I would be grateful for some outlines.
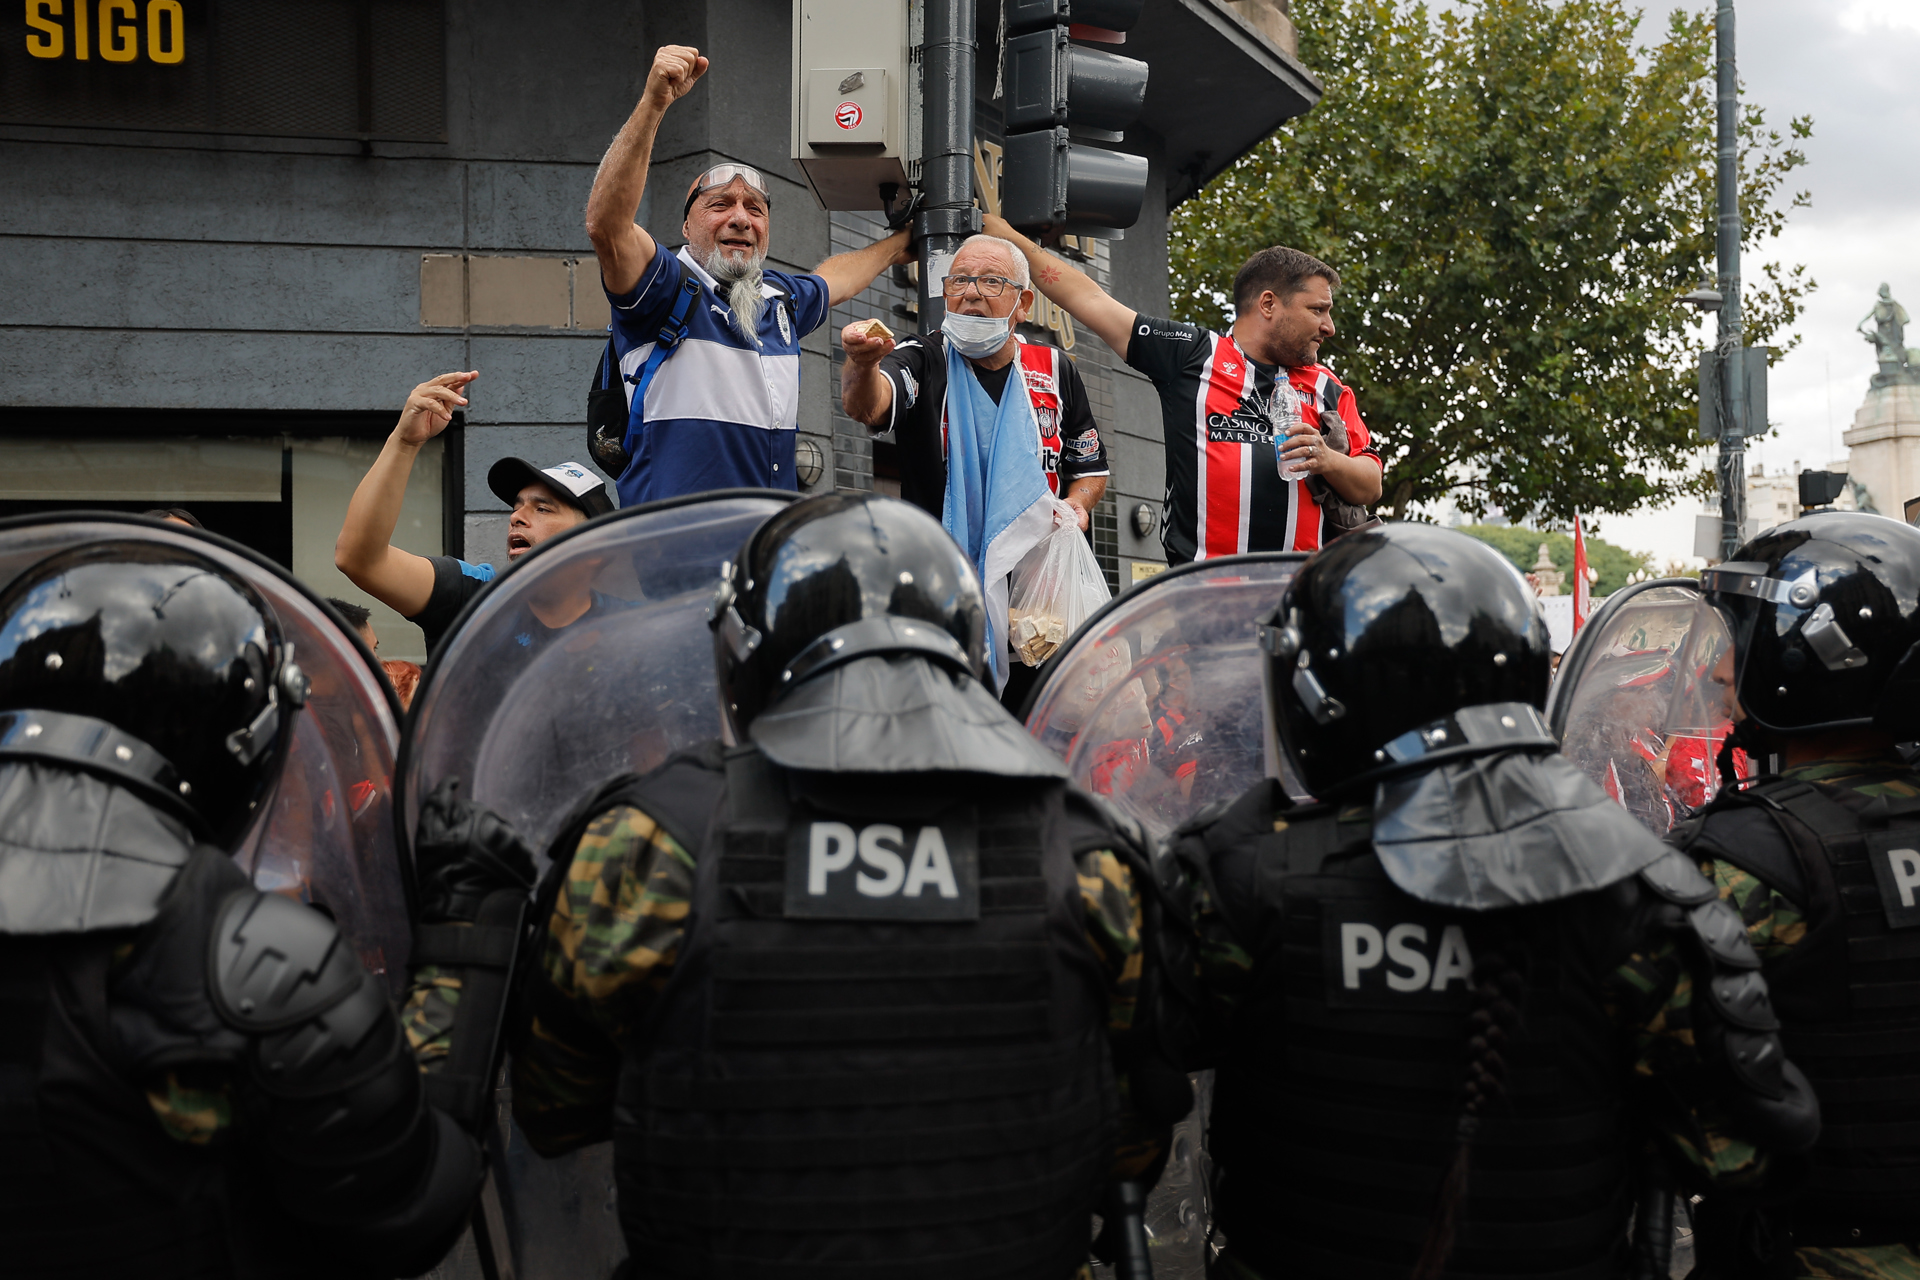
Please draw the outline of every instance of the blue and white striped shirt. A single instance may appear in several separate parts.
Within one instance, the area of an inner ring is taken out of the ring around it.
[[[829,287],[820,276],[766,271],[762,294],[769,300],[758,328],[762,346],[756,351],[734,328],[723,290],[683,247],[676,255],[658,252],[633,292],[610,296],[614,347],[629,403],[628,447],[633,460],[616,482],[621,506],[723,487],[797,488],[794,466],[800,375],[800,340],[828,319]],[[682,280],[689,274],[702,286],[689,315],[687,336],[657,371],[641,405],[633,404],[633,382],[670,314]]]

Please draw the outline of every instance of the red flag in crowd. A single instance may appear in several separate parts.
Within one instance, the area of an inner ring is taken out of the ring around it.
[[[1588,561],[1579,517],[1576,512],[1574,533],[1573,596],[1573,628],[1576,635],[1590,613],[1591,601]]]

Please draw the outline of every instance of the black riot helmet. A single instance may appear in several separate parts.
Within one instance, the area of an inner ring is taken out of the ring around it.
[[[180,547],[110,540],[62,551],[35,565],[0,591],[0,757],[52,758],[111,777],[172,808],[206,836],[226,846],[236,840],[281,767],[292,734],[293,712],[306,701],[307,686],[271,608],[250,585],[210,559]]]
[[[793,503],[760,524],[724,573],[709,613],[723,712],[740,741],[750,723],[785,690],[805,678],[858,657],[889,652],[918,652],[978,679],[984,670],[985,607],[979,578],[963,551],[932,516],[907,502],[879,495],[829,494]]]
[[[1727,621],[1733,640],[1735,692],[1748,719],[1761,730],[1786,735],[1829,729],[1874,727],[1909,737],[1920,720],[1920,659],[1905,664],[1920,636],[1920,529],[1869,512],[1815,512],[1770,529],[1741,547],[1732,560],[1705,570],[1700,581],[1707,601]]]
[[[1263,632],[1268,704],[1282,746],[1310,793],[1323,798],[1389,773],[1441,759],[1525,746],[1553,747],[1554,741],[1540,714],[1551,676],[1548,628],[1540,606],[1517,569],[1494,549],[1463,534],[1430,525],[1399,522],[1347,535],[1305,562]]]

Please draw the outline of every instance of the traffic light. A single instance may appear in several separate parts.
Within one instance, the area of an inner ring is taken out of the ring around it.
[[[1075,29],[1128,30],[1137,21],[1145,0],[1008,0],[1003,90],[1005,122],[1000,212],[1012,225],[1037,234],[1057,232],[1115,236],[1138,219],[1148,182],[1148,163],[1141,157],[1081,142],[1119,143],[1142,109],[1149,73],[1145,62],[1073,44]]]
[[[1803,470],[1798,476],[1799,504],[1803,509],[1829,506],[1844,492],[1849,478],[1846,473],[1828,471]]]

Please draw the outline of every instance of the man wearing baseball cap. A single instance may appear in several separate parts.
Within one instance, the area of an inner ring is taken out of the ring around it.
[[[335,564],[355,585],[422,628],[430,654],[468,602],[497,576],[492,564],[472,564],[451,556],[422,556],[391,545],[414,459],[423,445],[446,428],[456,408],[468,403],[461,393],[478,375],[478,370],[444,374],[414,388],[382,452],[354,493],[336,545]],[[569,461],[540,469],[522,458],[502,458],[488,470],[488,487],[511,509],[506,550],[511,564],[543,541],[614,508],[603,481],[580,463]],[[601,605],[594,593],[583,590],[576,595],[536,606],[530,625],[553,630],[570,625]]]
[[[684,248],[668,253],[635,220],[645,191],[657,129],[669,105],[692,90],[709,65],[697,49],[669,44],[657,50],[641,99],[605,154],[588,199],[586,221],[612,311],[610,358],[603,356],[596,389],[623,388],[625,400],[596,396],[606,407],[593,409],[596,438],[604,425],[619,446],[594,455],[616,482],[622,506],[716,488],[741,486],[798,489],[795,473],[801,339],[827,321],[830,307],[862,292],[883,268],[911,260],[908,234],[901,230],[867,247],[828,258],[810,273],[792,274],[768,268],[772,190],[765,175],[742,163],[714,163],[692,180],[683,205]],[[656,193],[655,208],[681,193]]]

